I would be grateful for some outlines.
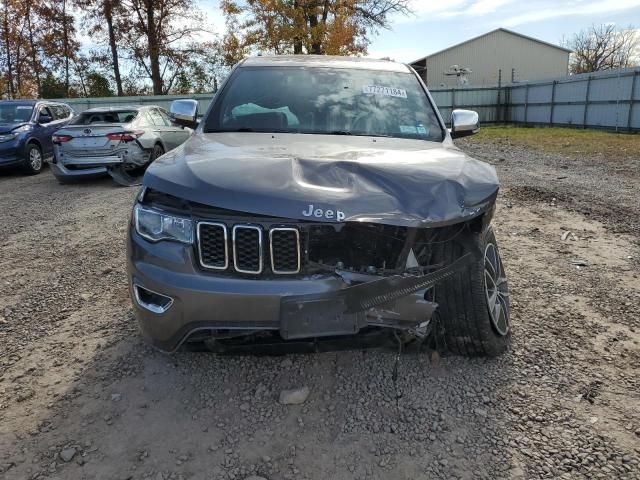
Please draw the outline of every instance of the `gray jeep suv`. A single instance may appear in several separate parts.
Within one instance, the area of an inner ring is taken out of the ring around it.
[[[251,57],[235,67],[187,142],[152,164],[146,172],[133,211],[128,240],[128,269],[132,299],[143,336],[160,349],[172,352],[188,339],[202,341],[211,346],[268,336],[286,342],[387,331],[401,341],[439,336],[451,352],[467,355],[497,355],[509,348],[510,337],[508,288],[491,223],[499,184],[494,168],[466,155],[453,145],[452,138],[478,131],[478,114],[460,109],[452,113],[452,129],[448,131],[424,84],[409,66],[388,61],[324,56]],[[172,105],[173,120],[194,127],[198,105],[185,99]]]

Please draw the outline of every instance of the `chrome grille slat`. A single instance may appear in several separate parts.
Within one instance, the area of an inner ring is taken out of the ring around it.
[[[238,224],[233,226],[232,233],[233,255],[234,266],[235,270],[241,273],[254,274],[262,274],[263,265],[262,228],[257,226],[251,225]]]
[[[269,230],[270,252],[271,266],[273,274],[295,274],[300,272],[301,265],[300,238],[299,229],[290,227],[276,227]]]
[[[239,223],[232,221],[203,221],[197,222],[197,252],[200,266],[207,270],[227,271],[255,275],[270,273],[277,275],[290,275],[300,273],[302,269],[302,245],[303,234],[297,226]],[[267,245],[265,235],[269,236]]]
[[[201,266],[207,269],[225,270],[229,267],[228,239],[227,228],[225,224],[217,222],[199,222],[197,226],[197,236],[200,262]]]

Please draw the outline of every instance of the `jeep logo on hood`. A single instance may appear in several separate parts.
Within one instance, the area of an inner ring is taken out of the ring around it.
[[[309,204],[305,211],[303,209],[302,213],[305,217],[309,217],[322,218],[332,220],[336,219],[339,223],[345,219],[345,213],[341,211],[337,210],[335,211],[331,209],[324,210],[320,208],[314,208],[314,204]]]

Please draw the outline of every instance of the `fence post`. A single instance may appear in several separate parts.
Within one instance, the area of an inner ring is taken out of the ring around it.
[[[455,87],[452,87],[451,92],[451,114],[455,108]]]
[[[618,69],[617,79],[616,98],[616,120],[615,129],[616,133],[618,133],[619,125],[619,115],[620,93],[620,69]]]
[[[585,100],[583,115],[583,125],[582,123],[583,128],[586,128],[587,124],[587,115],[588,111],[589,99],[591,83],[592,76],[588,76],[587,82]]]
[[[512,118],[512,110],[510,110],[511,104],[511,98],[512,90],[513,86],[505,87],[504,103],[503,112],[503,122],[511,122]]]
[[[496,123],[500,123],[501,101],[501,97],[502,75],[502,71],[503,70],[499,69],[498,74],[498,90],[497,95],[496,116]]]
[[[553,81],[552,86],[551,103],[550,108],[550,112],[549,125],[552,126],[553,124],[553,117],[555,102],[555,94],[557,81]]]
[[[526,87],[525,97],[524,116],[524,124],[527,125],[528,123],[528,110],[529,90],[529,85],[527,82]]]
[[[634,105],[635,87],[636,81],[639,77],[640,70],[635,70],[632,78],[632,82],[630,95],[629,100],[629,105],[627,123],[627,129],[630,133],[632,130],[632,113]]]

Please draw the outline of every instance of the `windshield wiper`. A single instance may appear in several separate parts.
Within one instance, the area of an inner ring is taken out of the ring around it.
[[[354,133],[350,131],[342,130],[334,130],[336,131],[331,131],[327,134],[334,135],[359,136],[368,137],[378,137],[391,138],[395,138],[393,135],[381,134],[365,133],[367,132],[359,133]]]
[[[267,133],[275,134],[290,133],[299,133],[298,130],[285,129],[287,130],[267,129],[256,129],[248,127],[241,127],[239,128],[219,129],[209,130],[204,133],[216,133],[239,132],[244,133],[244,132]]]

